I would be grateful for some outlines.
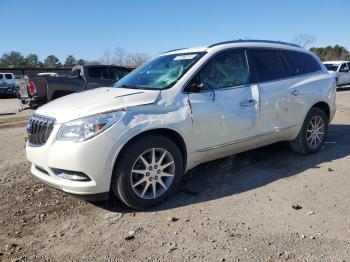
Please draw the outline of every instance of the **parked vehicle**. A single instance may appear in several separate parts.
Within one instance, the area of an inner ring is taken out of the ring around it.
[[[327,61],[323,63],[326,67],[329,73],[330,73],[335,76],[337,82],[337,86],[341,86],[350,84],[350,61]]]
[[[18,86],[15,75],[12,73],[0,73],[0,95],[5,95],[16,96],[16,93],[18,89]]]
[[[269,41],[240,40],[220,43],[208,46],[167,52],[139,67],[111,87],[96,89],[62,98],[39,108],[31,118],[27,127],[29,138],[26,148],[27,159],[32,163],[31,173],[43,182],[69,193],[75,194],[91,200],[105,198],[111,192],[128,206],[138,209],[144,209],[159,203],[176,191],[185,172],[204,162],[281,141],[289,141],[295,151],[304,154],[311,154],[320,151],[327,134],[328,125],[335,115],[335,80],[315,55],[293,44]]]
[[[43,76],[58,77],[59,76],[58,73],[52,72],[44,72],[36,74],[39,76]]]
[[[44,75],[33,77],[25,77],[20,80],[20,94],[19,99],[22,110],[30,108],[34,109],[48,102],[66,95],[91,89],[103,86],[110,86],[130,72],[130,69],[118,66],[104,65],[86,65],[82,66],[75,66],[72,70],[72,75],[68,77],[55,77]]]

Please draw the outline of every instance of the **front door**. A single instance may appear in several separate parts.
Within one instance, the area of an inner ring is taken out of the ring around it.
[[[342,64],[341,65],[339,71],[338,80],[338,84],[341,84],[339,85],[350,83],[350,70],[347,65],[348,64],[344,63]]]
[[[256,135],[255,124],[258,118],[259,110],[259,93],[256,85],[250,85],[250,78],[246,53],[244,49],[233,49],[218,53],[199,71],[189,84],[189,101],[192,109],[193,125],[193,134],[192,145],[194,149],[200,152],[205,152],[214,149],[219,149]]]

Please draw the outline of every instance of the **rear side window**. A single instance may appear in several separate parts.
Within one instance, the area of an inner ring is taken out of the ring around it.
[[[272,49],[250,49],[249,54],[250,52],[250,57],[254,66],[255,72],[255,76],[258,82],[263,82],[281,79],[288,76],[285,70],[280,57],[277,51]]]
[[[308,54],[300,52],[287,50],[283,50],[285,51],[282,51],[284,55],[291,65],[293,70],[292,74],[296,76],[310,73],[315,72],[320,70],[321,68],[319,64],[314,57]]]
[[[10,74],[5,74],[5,78],[8,79],[12,79],[12,75]]]
[[[105,79],[109,79],[107,68],[108,67],[88,67],[88,76],[92,78]]]
[[[125,76],[125,75],[129,72],[121,68],[110,68],[109,70],[109,74],[110,78],[115,80],[117,81]]]

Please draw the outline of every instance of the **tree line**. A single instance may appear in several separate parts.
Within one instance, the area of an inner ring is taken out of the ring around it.
[[[36,68],[72,67],[76,65],[93,64],[105,64],[122,66],[135,68],[149,60],[151,57],[146,53],[141,53],[139,52],[133,53],[119,47],[112,52],[110,50],[106,51],[102,57],[94,61],[89,61],[82,59],[77,59],[72,55],[67,56],[64,62],[62,62],[54,55],[49,55],[41,62],[36,54],[30,54],[26,56],[17,51],[14,51],[3,53],[0,59],[0,67]],[[346,48],[339,45],[334,46],[320,47],[311,47],[309,50],[315,53],[322,61],[337,60],[350,60],[350,53]],[[313,40],[308,35],[298,35],[293,42],[297,43],[306,48]]]
[[[310,48],[310,51],[314,52],[322,61],[341,60],[345,60],[350,61],[350,54],[348,50],[344,47],[337,45],[333,46],[321,47],[314,47]]]
[[[2,54],[0,58],[0,67],[32,68],[47,68],[68,67],[72,67],[76,65],[93,64],[102,64],[115,65],[127,67],[136,67],[146,62],[151,58],[148,54],[139,52],[133,53],[126,50],[118,46],[112,53],[110,50],[106,51],[102,57],[98,59],[93,61],[89,61],[82,59],[77,59],[72,55],[67,56],[64,62],[62,62],[54,55],[49,55],[42,61],[39,60],[38,55],[32,53],[26,56],[22,55],[20,52],[16,51],[7,52]]]
[[[42,61],[39,60],[38,55],[32,53],[26,56],[22,55],[19,51],[12,51],[11,52],[3,53],[0,59],[0,67],[7,67],[30,68],[46,68],[67,67],[71,67],[77,65],[82,65],[86,63],[86,61],[82,59],[77,59],[72,55],[68,55],[64,63],[61,63],[59,59],[54,55],[49,55]]]

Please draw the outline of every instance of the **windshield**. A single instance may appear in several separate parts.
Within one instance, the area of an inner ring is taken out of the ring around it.
[[[152,89],[159,90],[168,88],[172,86],[205,54],[206,53],[203,52],[199,53],[188,53],[169,55],[163,55],[156,58],[150,61],[139,67],[124,77],[115,84],[114,87],[130,88],[141,89]]]
[[[337,71],[337,69],[339,65],[337,64],[324,64],[326,67],[328,71]]]

